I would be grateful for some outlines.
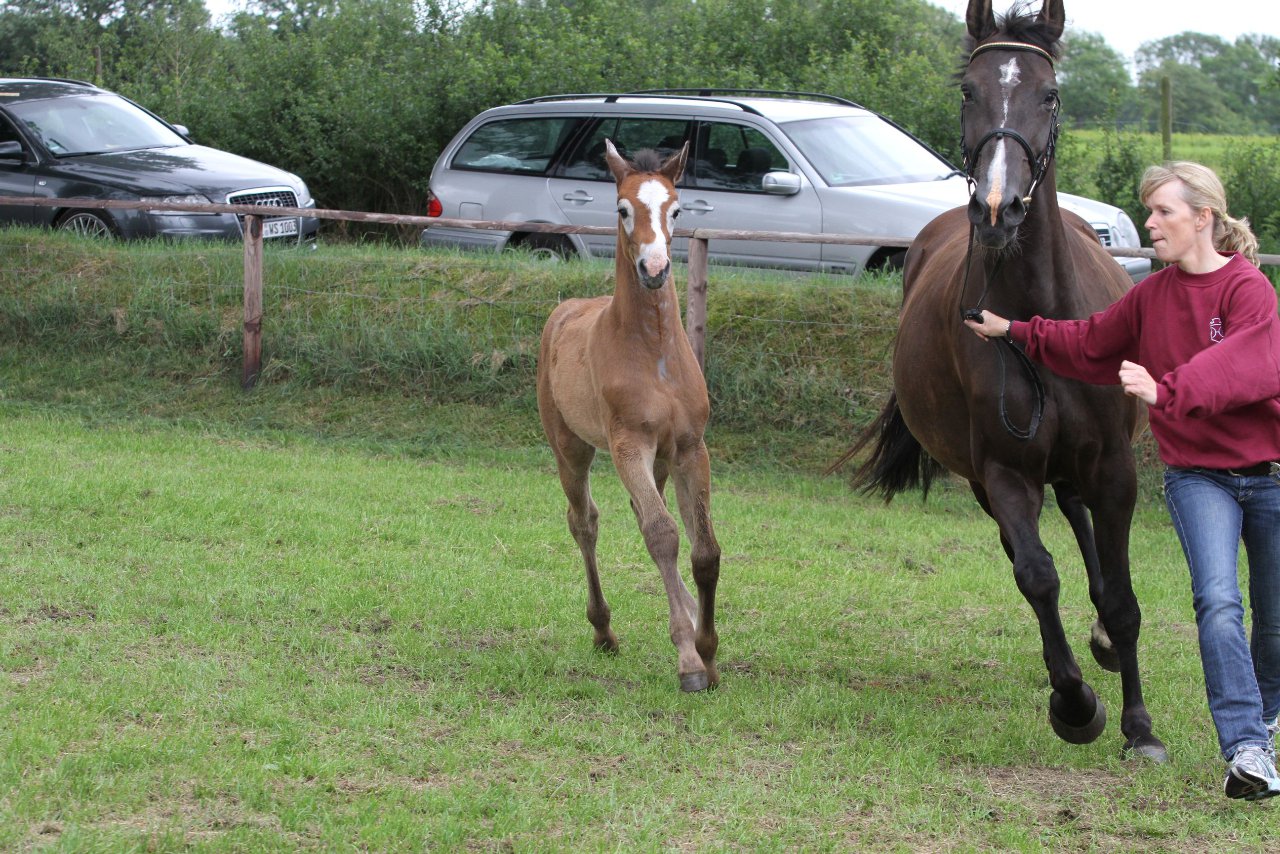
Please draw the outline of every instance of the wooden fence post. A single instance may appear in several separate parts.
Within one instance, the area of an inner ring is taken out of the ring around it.
[[[247,390],[254,386],[261,370],[261,333],[263,310],[262,288],[263,284],[263,218],[256,215],[244,216],[244,291],[243,360],[242,389]]]
[[[704,238],[690,237],[688,249],[688,275],[686,299],[686,329],[689,340],[700,367],[705,374],[704,352],[705,346],[705,328],[707,320],[708,248],[708,240]]]

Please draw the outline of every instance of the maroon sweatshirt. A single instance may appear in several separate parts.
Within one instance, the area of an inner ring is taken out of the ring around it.
[[[1039,317],[1011,324],[1011,338],[1025,346],[1027,354],[1060,375],[1096,384],[1117,384],[1122,359],[1143,365],[1158,383],[1156,403],[1149,407],[1150,425],[1164,463],[1175,467],[1237,468],[1280,459],[1280,329],[1276,291],[1264,275],[1241,255],[1233,255],[1225,266],[1208,274],[1188,274],[1173,264],[1145,278],[1110,307],[1083,320],[1052,320]]]

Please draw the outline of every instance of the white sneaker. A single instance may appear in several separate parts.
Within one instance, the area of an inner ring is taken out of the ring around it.
[[[1224,784],[1226,797],[1234,799],[1257,800],[1280,795],[1280,777],[1277,773],[1271,752],[1262,746],[1254,745],[1246,745],[1237,749],[1231,761]]]

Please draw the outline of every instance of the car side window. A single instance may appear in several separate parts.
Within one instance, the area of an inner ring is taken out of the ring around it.
[[[559,173],[560,177],[606,181],[613,181],[605,162],[605,139],[611,140],[620,153],[625,156],[646,148],[653,149],[665,157],[679,150],[689,135],[690,122],[686,120],[639,118],[610,118],[601,119],[569,155]]]
[[[544,174],[557,151],[569,137],[580,120],[573,117],[546,117],[542,118],[501,119],[479,126],[455,153],[451,164],[454,168],[493,172],[525,174]]]
[[[5,142],[17,142],[25,146],[24,142],[17,130],[9,120],[4,116],[0,115],[0,143]]]
[[[708,189],[762,192],[762,178],[768,171],[791,171],[787,158],[764,133],[751,126],[725,122],[710,122],[702,124],[693,155],[692,186]]]

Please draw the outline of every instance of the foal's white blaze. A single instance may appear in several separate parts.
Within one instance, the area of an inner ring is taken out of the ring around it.
[[[1007,163],[1006,150],[1011,141],[1000,137],[996,142],[996,146],[989,172],[990,188],[987,199],[991,213],[992,225],[995,225],[997,214],[1002,198],[1003,188],[1007,182]],[[999,126],[1005,127],[1008,123],[1010,102],[1014,88],[1020,83],[1020,69],[1015,56],[999,67],[1003,115]]]
[[[661,273],[666,267],[668,263],[666,232],[666,213],[664,209],[671,196],[665,185],[656,179],[649,179],[642,184],[637,193],[637,199],[648,212],[654,239],[640,248],[640,258],[649,276],[655,276]]]

